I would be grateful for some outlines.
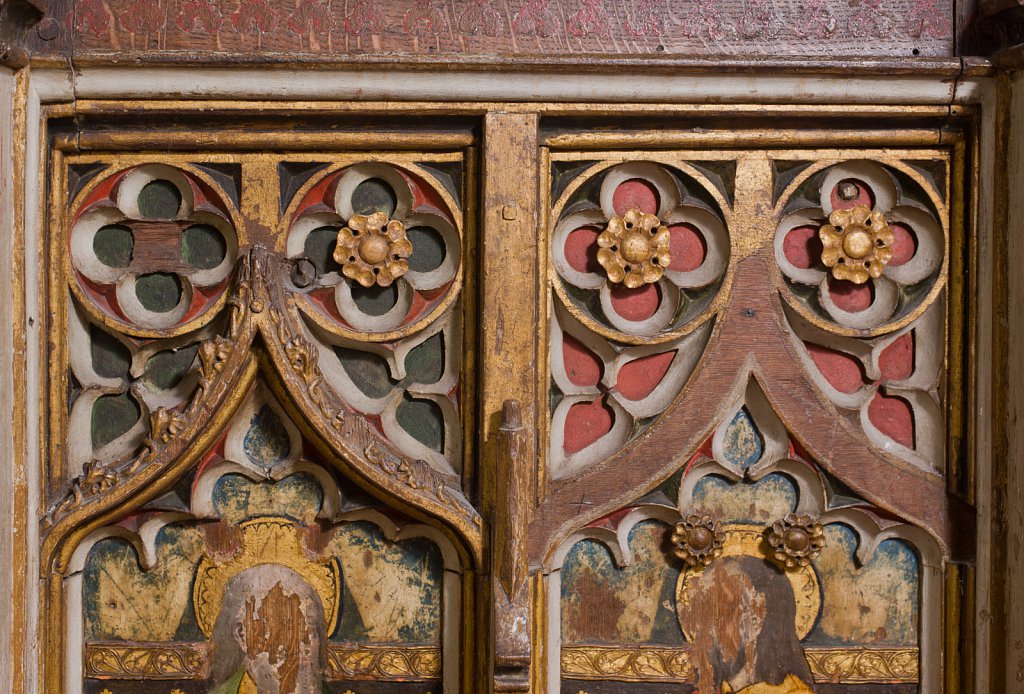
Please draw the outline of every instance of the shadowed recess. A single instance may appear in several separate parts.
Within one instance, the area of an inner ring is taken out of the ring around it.
[[[202,164],[192,163],[194,167],[203,171],[215,181],[229,197],[236,208],[239,206],[239,193],[241,186],[241,165],[236,163],[206,163]]]
[[[423,226],[416,226],[407,230],[407,237],[414,249],[408,260],[410,269],[415,272],[430,272],[439,267],[446,258],[446,250],[444,241],[440,234],[432,228]]]
[[[176,387],[186,375],[194,362],[198,349],[198,343],[186,347],[158,352],[147,361],[145,368],[144,379],[157,389],[166,390]]]
[[[133,255],[134,239],[132,230],[127,226],[115,224],[102,226],[93,237],[93,250],[100,262],[110,267],[119,268],[129,267]]]
[[[432,162],[428,165],[418,161],[418,165],[424,170],[430,173],[454,199],[457,205],[461,205],[462,172],[463,168],[462,162]]]
[[[276,412],[268,405],[263,405],[252,417],[250,421],[250,427],[243,440],[243,448],[247,456],[253,463],[266,467],[270,467],[287,459],[291,448],[288,432],[283,422]]]
[[[789,185],[811,162],[804,161],[775,160],[772,162],[773,180],[773,203],[777,202],[780,196]]]
[[[183,260],[193,267],[201,269],[212,269],[221,264],[227,254],[227,243],[219,231],[210,225],[198,224],[186,228],[181,234],[181,251]]]
[[[165,313],[175,308],[182,297],[182,287],[180,279],[175,274],[163,273],[150,273],[137,277],[135,291],[138,298],[143,307],[150,311],[158,313]]]
[[[736,161],[719,161],[710,160],[697,162],[687,162],[706,176],[728,202],[732,203],[732,194],[735,188],[736,166]],[[703,197],[699,191],[691,191],[697,197]],[[695,190],[698,186],[689,186]]]
[[[945,203],[946,165],[945,161],[940,160],[909,160],[905,162],[910,165],[926,176],[933,185],[935,190]]]
[[[578,161],[560,162],[555,161],[551,163],[551,175],[552,185],[551,196],[552,200],[557,200],[562,194],[571,182],[584,171],[595,163],[594,161],[576,162]]]
[[[351,289],[352,297],[359,309],[367,315],[376,316],[384,315],[394,307],[398,299],[398,287],[394,283],[386,287],[375,285],[367,288],[355,283]]]
[[[356,187],[352,194],[352,207],[355,214],[370,215],[379,211],[391,218],[397,206],[397,198],[395,193],[386,182],[378,178],[372,178],[364,181]]]
[[[279,205],[282,214],[297,191],[317,172],[327,167],[327,163],[291,162],[280,162],[278,166],[280,200]]]
[[[405,381],[410,383],[433,384],[440,380],[444,372],[444,332],[439,332],[410,351],[405,360],[406,377]]]
[[[370,398],[381,398],[388,394],[396,383],[390,378],[388,364],[383,358],[370,352],[342,347],[335,347],[334,351],[345,371],[356,387]]]
[[[315,266],[318,276],[322,276],[328,273],[341,271],[341,265],[336,262],[333,257],[337,241],[338,227],[324,226],[315,229],[308,234],[304,243],[304,256]]]
[[[94,163],[69,164],[67,168],[67,175],[68,201],[69,205],[77,196],[88,182],[93,180],[98,174],[108,167],[108,164],[92,162]]]
[[[176,186],[168,180],[158,179],[146,184],[139,193],[138,202],[138,207],[142,216],[148,218],[170,219],[176,217],[180,208],[182,197],[180,192]]]
[[[399,425],[414,438],[425,446],[440,453],[444,452],[444,422],[442,409],[435,403],[428,400],[414,399],[407,393],[403,395],[404,400],[396,409],[396,419]]]
[[[128,378],[131,361],[131,354],[128,348],[111,335],[93,325],[89,328],[91,348],[92,366],[97,374],[104,378]]]
[[[140,408],[128,394],[101,395],[93,404],[91,423],[91,439],[93,448],[96,449],[116,439],[131,429],[138,420],[141,414]]]

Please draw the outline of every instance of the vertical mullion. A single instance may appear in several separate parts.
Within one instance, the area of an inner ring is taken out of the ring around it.
[[[527,528],[536,500],[537,425],[539,409],[537,384],[540,301],[540,269],[537,264],[538,229],[538,116],[534,113],[489,112],[485,117],[483,163],[483,223],[480,286],[480,341],[478,355],[482,466],[482,499],[486,517],[491,519],[491,582],[484,588],[490,596],[494,662],[494,691],[528,691],[531,654],[530,605],[527,575]]]

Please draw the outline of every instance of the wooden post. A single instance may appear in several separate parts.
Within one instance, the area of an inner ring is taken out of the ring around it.
[[[481,367],[480,408],[483,429],[482,452],[485,516],[492,519],[490,556],[494,558],[487,590],[490,594],[493,630],[493,691],[528,692],[531,667],[531,623],[527,561],[527,526],[536,502],[537,416],[538,326],[540,322],[540,269],[538,265],[538,159],[536,114],[494,113],[486,115],[484,135],[484,227],[481,269],[480,358]]]

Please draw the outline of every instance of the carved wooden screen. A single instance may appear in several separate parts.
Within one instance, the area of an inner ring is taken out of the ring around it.
[[[973,556],[973,512],[957,495],[962,487],[964,285],[970,128],[932,112],[881,108],[850,128],[849,114],[803,122],[800,110],[763,109],[774,130],[721,109],[728,130],[692,131],[699,109],[677,108],[670,122],[631,121],[628,110],[602,107],[620,128],[565,118],[558,105],[455,108],[442,103],[395,107],[351,106],[333,117],[324,105],[212,106],[200,117],[190,103],[82,102],[49,115],[49,449],[42,540],[44,689],[88,694],[228,692],[662,692],[938,692],[960,675],[944,658],[943,635],[959,630],[962,577],[952,562]],[[914,125],[870,131],[895,114]]]
[[[948,346],[960,320],[949,307],[951,250],[957,242],[958,162],[951,149],[847,148],[716,150],[693,137],[693,150],[600,151],[601,142],[631,144],[641,137],[562,134],[549,154],[546,179],[550,266],[547,456],[549,496],[540,520],[558,542],[546,548],[548,644],[559,644],[547,675],[566,692],[660,692],[671,682],[699,692],[915,692],[941,689],[944,564],[951,554],[963,556],[972,524],[964,505],[947,495],[947,448],[958,419],[946,417],[960,387],[946,377],[957,356]]]

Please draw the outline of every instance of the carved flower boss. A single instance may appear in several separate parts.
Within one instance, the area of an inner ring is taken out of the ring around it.
[[[719,213],[690,192],[700,190],[702,184],[660,164],[649,162],[630,162],[599,170],[588,178],[600,178],[600,186],[586,186],[586,177],[556,203],[557,222],[552,235],[553,266],[566,291],[561,298],[574,313],[593,314],[597,320],[630,335],[654,335],[695,317],[679,308],[692,308],[684,293],[710,286],[723,276],[728,256],[728,235]],[[596,301],[586,296],[597,292]]]
[[[917,288],[927,282],[934,283],[946,252],[943,226],[932,209],[940,198],[925,178],[908,183],[906,173],[901,180],[888,168],[872,161],[850,161],[831,166],[820,173],[818,205],[807,207],[798,194],[788,203],[791,210],[781,221],[775,237],[775,256],[782,273],[792,284],[817,287],[817,299],[799,291],[793,296],[814,312],[823,312],[832,320],[847,328],[872,329],[890,321],[896,312],[914,306],[906,300],[928,295]]]
[[[870,278],[878,278],[893,255],[892,246],[894,235],[883,214],[864,205],[857,205],[852,208],[834,210],[829,217],[829,223],[822,226],[819,233],[823,248],[821,258],[822,262],[831,269],[833,277],[840,280],[848,280],[856,284],[864,284]],[[843,196],[844,186],[840,186],[840,196]],[[851,194],[857,195],[856,187]]]
[[[683,520],[676,523],[671,539],[675,555],[681,559],[690,567],[710,565],[714,558],[721,554],[725,536],[711,516],[692,514]]]
[[[807,515],[798,515],[790,513],[772,525],[767,541],[774,551],[774,557],[788,569],[806,566],[819,555],[825,543],[822,525]]]
[[[387,287],[396,279],[406,274],[409,268],[407,258],[412,254],[413,248],[407,237],[404,225],[396,219],[390,219],[382,212],[378,211],[368,215],[356,214],[338,232],[336,247],[333,255],[336,262],[342,265],[343,276],[356,281],[365,288],[375,285]]]
[[[605,271],[609,281],[616,284],[621,283],[631,289],[656,282],[662,278],[665,268],[671,264],[670,242],[671,234],[656,216],[633,207],[622,216],[615,216],[610,219],[606,228],[598,237],[597,242],[600,248],[597,254],[598,261]]]

